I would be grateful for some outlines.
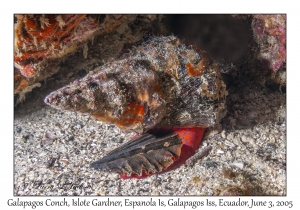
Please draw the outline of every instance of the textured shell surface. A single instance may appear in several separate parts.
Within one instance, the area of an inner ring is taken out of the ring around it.
[[[88,73],[86,76],[52,93],[45,98],[45,102],[55,108],[59,109],[79,112],[88,114],[104,122],[117,125],[124,130],[132,130],[141,133],[145,132],[154,127],[167,126],[200,126],[209,127],[213,126],[221,120],[225,114],[225,100],[227,93],[225,84],[219,71],[216,63],[209,59],[205,52],[194,47],[185,45],[176,36],[168,36],[164,37],[151,37],[147,40],[133,48],[128,53],[124,54],[119,58],[105,64]]]

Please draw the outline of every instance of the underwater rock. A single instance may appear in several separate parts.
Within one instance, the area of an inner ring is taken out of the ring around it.
[[[100,25],[95,19],[87,18],[85,14],[79,15],[53,15],[50,14],[46,15],[17,15],[15,16],[17,20],[15,24],[15,54],[14,59],[15,63],[15,67],[19,69],[20,73],[27,78],[35,77],[41,69],[39,69],[39,63],[44,61],[46,59],[61,57],[73,51],[78,47],[78,43],[82,42],[88,39],[90,35],[97,31]]]
[[[97,64],[102,64],[104,60],[117,55],[121,50],[125,44],[131,44],[140,40],[146,31],[152,31],[152,25],[156,21],[160,21],[161,15],[91,15],[81,14],[75,15],[69,14],[61,15],[57,14],[53,15],[51,14],[41,15],[17,14],[15,17],[15,26],[14,65],[17,72],[15,78],[15,87],[14,94],[20,93],[24,95],[25,87],[43,81],[58,72],[63,72],[62,75],[70,74],[67,69],[71,67],[75,73],[90,66]]]
[[[286,14],[270,14],[266,15],[260,14],[254,14],[252,22],[252,27],[255,38],[260,47],[259,57],[268,60],[270,68],[274,71],[276,71],[284,67],[286,60]]]

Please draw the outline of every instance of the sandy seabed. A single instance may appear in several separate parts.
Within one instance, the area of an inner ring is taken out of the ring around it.
[[[221,125],[207,133],[200,146],[199,150],[188,163],[172,171],[152,176],[141,180],[137,179],[121,180],[118,174],[97,171],[89,167],[91,163],[103,157],[111,150],[130,140],[136,133],[124,133],[118,128],[113,125],[108,125],[82,114],[56,110],[45,105],[39,107],[30,112],[21,111],[29,106],[20,107],[14,119],[14,195],[41,195],[45,196],[70,195],[169,195],[263,195],[286,195],[286,94],[278,90],[255,86],[245,86],[229,89],[227,101],[228,114],[223,120]],[[197,154],[209,145],[213,148],[204,158],[197,158]]]

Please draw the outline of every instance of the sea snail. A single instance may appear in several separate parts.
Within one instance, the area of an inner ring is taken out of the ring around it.
[[[103,65],[90,72],[84,77],[69,84],[52,93],[45,98],[45,103],[55,108],[89,114],[97,119],[110,124],[114,124],[125,131],[136,131],[140,136],[113,150],[102,159],[92,163],[91,167],[98,169],[119,172],[123,178],[134,177],[141,178],[149,175],[166,171],[177,167],[186,161],[198,148],[206,128],[211,127],[219,123],[226,113],[225,102],[227,91],[216,63],[211,60],[204,51],[184,44],[175,36],[168,36],[164,37],[152,37],[135,47],[119,58]]]

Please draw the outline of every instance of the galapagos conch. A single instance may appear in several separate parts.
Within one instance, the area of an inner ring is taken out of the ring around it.
[[[194,154],[198,148],[206,128],[211,127],[219,123],[226,113],[225,102],[227,91],[216,63],[211,60],[205,52],[192,46],[187,46],[174,36],[151,37],[131,49],[128,53],[89,72],[86,76],[67,85],[48,95],[45,99],[45,103],[57,109],[65,110],[87,114],[101,121],[118,126],[124,131],[134,131],[140,135],[136,138],[111,151],[103,158],[91,164],[92,168],[119,173],[124,178],[143,178],[152,174],[164,172],[178,167]]]

